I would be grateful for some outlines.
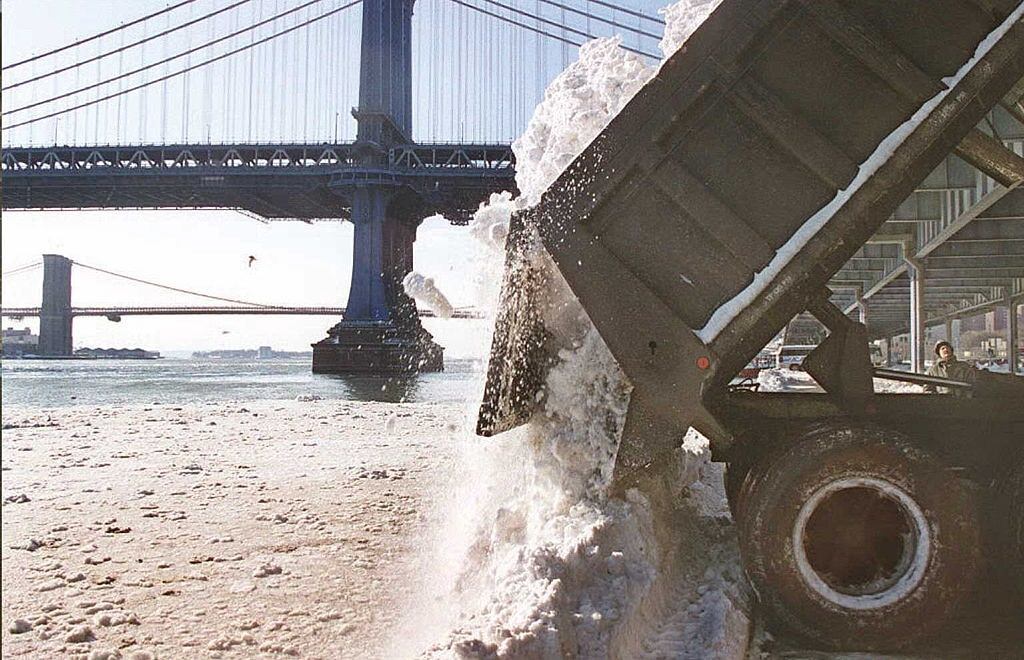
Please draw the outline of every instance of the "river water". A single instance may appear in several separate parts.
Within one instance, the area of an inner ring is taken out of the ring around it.
[[[3,403],[43,407],[145,403],[182,403],[269,399],[295,399],[299,397],[360,401],[457,403],[479,396],[481,364],[474,360],[446,360],[445,372],[393,378],[312,374],[309,360],[227,360],[162,358],[157,360],[5,360],[0,364]]]

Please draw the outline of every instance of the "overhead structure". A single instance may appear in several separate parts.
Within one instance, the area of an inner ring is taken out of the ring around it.
[[[920,372],[924,356],[931,356],[923,338],[927,327],[944,326],[943,338],[955,339],[952,322],[1001,308],[1007,309],[1009,366],[1014,369],[1018,336],[1015,311],[1024,296],[1024,114],[1021,110],[1023,79],[993,108],[971,133],[923,180],[876,233],[832,278],[833,300],[851,316],[866,308],[865,321],[870,337],[883,340],[908,333],[912,367]]]

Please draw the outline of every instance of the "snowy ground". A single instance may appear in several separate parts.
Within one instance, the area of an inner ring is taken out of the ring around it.
[[[3,411],[3,656],[34,658],[69,657],[107,658],[254,657],[281,655],[330,658],[380,656],[412,583],[408,575],[434,479],[451,458],[453,421],[462,417],[451,405],[268,401],[233,404],[36,410],[6,406]]]
[[[750,628],[742,607],[735,546],[722,499],[720,466],[708,463],[699,437],[692,438],[681,463],[688,484],[670,538],[662,538],[664,557],[650,556],[662,570],[641,580],[630,573],[636,555],[655,551],[635,546],[653,538],[641,515],[604,519],[572,508],[544,524],[577,526],[564,539],[577,548],[506,538],[481,551],[479,529],[508,531],[508,517],[459,498],[461,493],[506,497],[491,470],[514,458],[504,452],[518,447],[514,438],[495,450],[460,429],[465,410],[455,405],[265,401],[240,404],[167,405],[39,410],[8,405],[3,411],[3,656],[45,658],[309,657],[504,657],[687,657],[687,652],[742,658]],[[576,620],[576,647],[567,646],[564,635],[536,626],[552,613],[559,621]],[[485,574],[506,549],[516,563],[496,586]],[[494,623],[503,621],[519,644],[493,646]],[[574,584],[534,572],[545,555]],[[648,585],[638,608],[622,600],[631,582]],[[554,589],[555,599],[522,597],[531,583]],[[478,522],[458,533],[459,515],[469,512]],[[561,650],[545,651],[547,640],[558,638]],[[516,628],[516,607],[526,619],[522,629]],[[594,569],[594,561],[607,562],[607,571]],[[457,563],[454,575],[440,564]]]

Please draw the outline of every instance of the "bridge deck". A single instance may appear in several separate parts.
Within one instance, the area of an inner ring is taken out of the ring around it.
[[[268,219],[349,219],[350,211],[349,191],[353,186],[368,183],[407,187],[422,195],[427,215],[436,211],[461,225],[490,193],[514,189],[514,157],[508,144],[400,144],[379,155],[380,165],[364,165],[367,146],[354,143],[333,144],[263,144],[79,146],[4,149],[0,164],[4,182],[3,209],[179,208],[241,209]]]

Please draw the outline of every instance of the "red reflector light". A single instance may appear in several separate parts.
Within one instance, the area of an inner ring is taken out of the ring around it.
[[[696,363],[697,367],[702,370],[706,370],[710,367],[711,363],[710,359],[706,356],[701,356],[697,358]]]

